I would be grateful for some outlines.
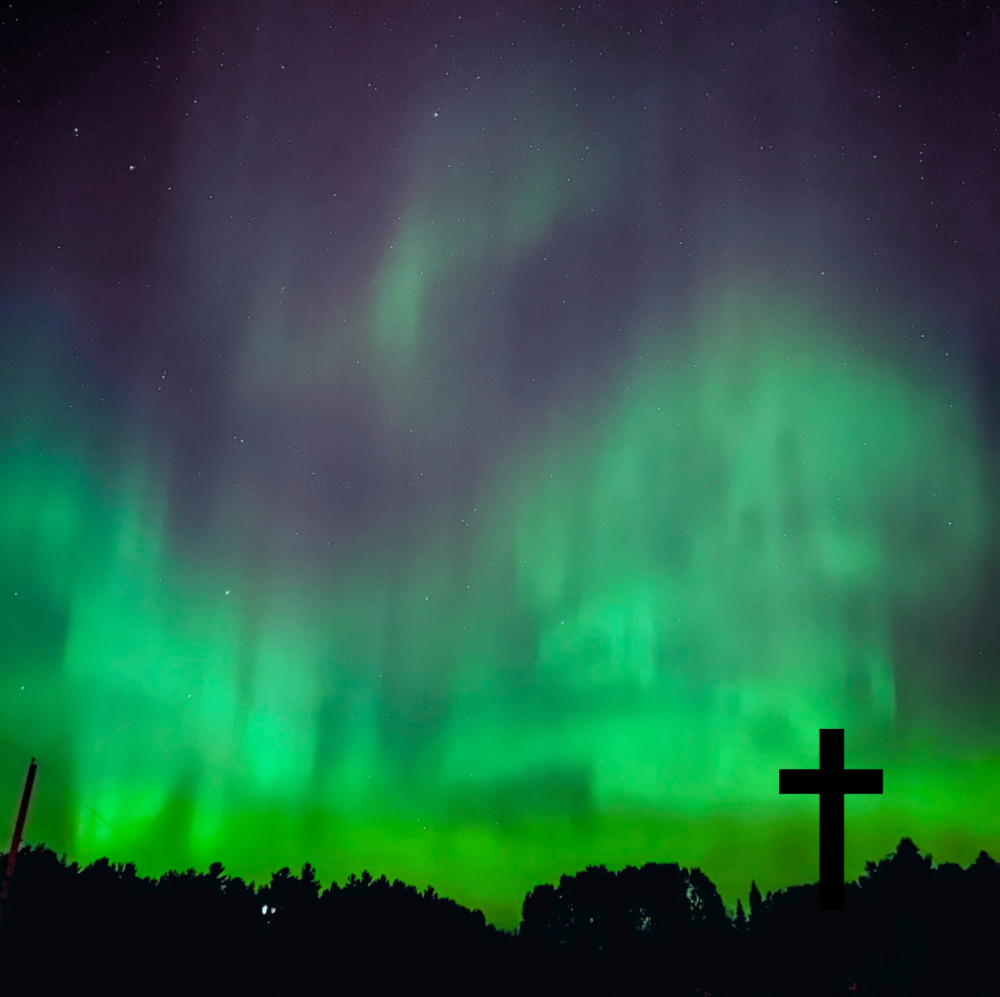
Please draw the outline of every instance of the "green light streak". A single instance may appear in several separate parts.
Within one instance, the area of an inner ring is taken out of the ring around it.
[[[304,583],[292,557],[255,575],[229,562],[196,562],[173,552],[152,454],[111,473],[73,433],[20,417],[10,419],[0,460],[0,623],[6,648],[0,678],[0,732],[63,772],[78,793],[146,854],[138,857],[91,813],[41,778],[31,835],[86,861],[106,852],[152,871],[219,860],[249,878],[310,859],[327,879],[366,867],[450,894],[509,927],[527,888],[593,862],[676,861],[705,868],[730,903],[754,874],[763,889],[815,879],[816,803],[777,796],[777,768],[816,765],[819,726],[846,727],[848,765],[886,767],[886,796],[848,801],[848,876],[910,834],[940,860],[969,861],[979,849],[1000,847],[1000,743],[963,743],[945,717],[900,718],[899,694],[917,663],[899,658],[895,632],[902,609],[960,621],[972,603],[997,511],[972,413],[941,385],[922,386],[906,368],[852,352],[834,326],[792,304],[721,297],[684,344],[655,327],[602,395],[565,407],[498,463],[470,521],[467,508],[415,509],[423,524],[391,579],[389,541],[376,532],[356,538],[322,585]],[[386,317],[409,308],[420,331],[424,301],[411,278],[427,231],[417,224],[401,270],[390,269]],[[543,182],[531,218],[556,213],[558,199]],[[0,804],[14,800],[21,771],[5,763]],[[245,529],[220,506],[218,531]]]

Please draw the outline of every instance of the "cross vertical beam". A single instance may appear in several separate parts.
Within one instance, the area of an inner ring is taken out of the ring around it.
[[[820,729],[820,769],[779,769],[779,794],[819,794],[820,908],[828,910],[842,910],[844,903],[844,856],[845,794],[883,794],[883,769],[844,769],[844,729]]]

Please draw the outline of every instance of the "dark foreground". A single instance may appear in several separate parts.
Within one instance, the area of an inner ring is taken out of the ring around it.
[[[793,887],[762,897],[752,885],[749,910],[729,917],[713,884],[700,870],[658,863],[614,873],[596,866],[552,886],[538,886],[526,897],[518,933],[503,933],[486,924],[483,915],[426,891],[367,875],[322,891],[308,864],[299,878],[282,869],[262,888],[228,876],[218,863],[206,874],[168,872],[158,880],[138,878],[134,866],[98,862],[81,870],[42,846],[20,852],[0,936],[0,993],[50,993],[65,989],[107,993],[531,993],[645,993],[726,997],[766,995],[980,995],[997,994],[1000,864],[984,852],[966,869],[948,862],[937,867],[905,838],[891,857],[867,864],[867,874],[845,888],[845,911],[819,911],[817,885]]]

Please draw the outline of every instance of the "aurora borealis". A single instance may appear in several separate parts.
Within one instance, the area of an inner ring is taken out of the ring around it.
[[[0,737],[29,751],[73,788],[73,796],[40,773],[27,836],[84,861],[106,854],[150,873],[219,861],[249,879],[311,860],[325,881],[365,869],[435,888],[510,928],[528,888],[595,863],[677,862],[703,868],[731,906],[755,879],[763,890],[817,878],[816,799],[778,797],[777,768],[816,766],[819,727],[845,727],[847,766],[885,768],[885,796],[847,799],[846,870],[849,879],[907,835],[942,862],[1000,850],[1000,576],[997,395],[1000,174],[996,146],[998,19],[968,3],[944,24],[843,4],[465,4],[289,3],[108,4],[35,24],[5,25],[0,192]],[[0,805],[13,814],[25,760],[0,744]]]

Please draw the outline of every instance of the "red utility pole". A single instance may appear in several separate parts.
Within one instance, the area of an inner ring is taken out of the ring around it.
[[[32,758],[30,764],[15,827],[5,873],[0,891],[0,922],[2,922],[5,904],[8,894],[10,880],[13,874],[17,853],[20,845],[28,807],[37,768],[36,760]]]

